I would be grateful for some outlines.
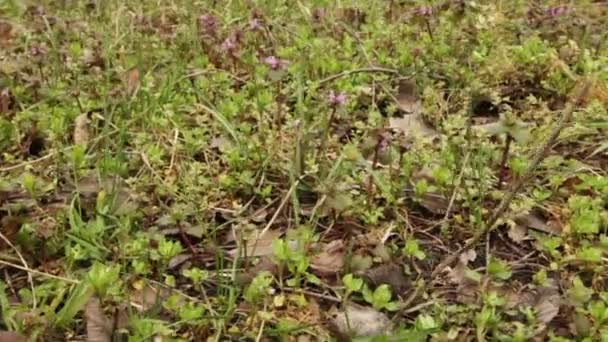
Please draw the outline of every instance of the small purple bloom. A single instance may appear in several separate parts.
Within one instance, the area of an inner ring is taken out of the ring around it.
[[[214,37],[217,35],[217,30],[218,24],[217,20],[213,15],[209,14],[204,14],[206,15],[201,15],[198,19],[199,26],[202,32],[203,33],[208,35]]]
[[[415,13],[417,16],[428,17],[432,16],[434,11],[433,12],[433,8],[430,6],[420,6],[420,7],[416,9]]]
[[[262,28],[262,22],[260,19],[256,18],[255,18],[250,21],[249,26],[251,30],[256,31]]]
[[[240,34],[239,32],[235,32],[231,34],[223,41],[221,45],[221,49],[228,54],[234,57],[238,56],[239,45],[240,39]]]
[[[280,59],[275,56],[271,55],[272,56],[269,56],[264,59],[264,63],[270,67],[270,69],[274,70],[278,70],[283,68],[286,64],[286,62]]]
[[[564,15],[568,12],[568,7],[564,5],[563,6],[559,6],[551,7],[546,10],[546,14],[551,17],[558,17]]]
[[[346,103],[347,97],[346,93],[342,92],[338,94],[336,94],[336,92],[332,90],[329,94],[328,98],[328,102],[330,106],[335,107],[343,106]]]

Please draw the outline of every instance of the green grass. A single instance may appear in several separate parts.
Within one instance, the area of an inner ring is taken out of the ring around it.
[[[0,3],[0,260],[3,278],[0,282],[1,329],[42,341],[75,339],[147,341],[155,336],[167,340],[303,340],[444,341],[464,338],[505,341],[552,340],[608,340],[608,292],[606,275],[608,243],[608,112],[608,48],[605,44],[608,6],[598,1],[280,1],[47,1],[33,2],[8,0]],[[558,122],[572,114],[562,130]],[[582,100],[574,98],[587,85]]]

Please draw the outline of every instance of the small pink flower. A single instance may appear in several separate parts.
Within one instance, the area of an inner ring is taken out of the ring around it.
[[[568,7],[564,5],[563,6],[559,6],[551,7],[546,10],[546,14],[551,17],[558,17],[564,15],[568,12]]]
[[[347,101],[347,97],[346,93],[342,92],[341,92],[337,94],[332,89],[329,94],[328,98],[328,102],[330,106],[335,107],[343,106],[346,102]]]
[[[261,29],[262,27],[262,21],[256,17],[249,22],[249,26],[251,30],[256,31]]]
[[[432,16],[434,12],[432,7],[430,6],[420,6],[420,7],[416,9],[415,13],[417,16],[428,17]]]
[[[206,15],[201,15],[198,19],[199,26],[202,32],[203,33],[210,36],[215,37],[217,34],[217,30],[218,24],[217,20],[213,15],[209,14],[204,14]]]
[[[285,67],[287,63],[286,62],[286,61],[280,59],[275,56],[271,55],[272,56],[269,56],[264,59],[264,63],[270,67],[270,69],[275,70],[279,70]]]

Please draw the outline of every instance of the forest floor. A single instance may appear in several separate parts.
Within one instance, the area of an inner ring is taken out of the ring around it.
[[[4,0],[0,8],[0,340],[77,341],[419,341],[608,341],[608,3],[604,1],[372,1],[285,1],[94,0],[34,1]]]

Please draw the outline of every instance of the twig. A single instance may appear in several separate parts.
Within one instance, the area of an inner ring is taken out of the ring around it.
[[[277,218],[279,214],[290,197],[292,193],[298,185],[300,181],[298,178],[293,184],[279,205],[279,206],[270,220],[258,236],[258,237],[262,237],[270,228]]]
[[[470,155],[470,149],[466,154],[464,160],[462,164],[462,168],[460,171],[459,175],[457,177],[453,191],[443,220],[444,222],[447,221],[451,213],[458,191],[462,184],[462,180],[465,170],[467,166]]]
[[[361,73],[383,73],[395,75],[400,77],[400,74],[398,70],[380,67],[367,67],[345,71],[328,77],[317,82],[319,85],[327,83],[340,78],[354,74]]]
[[[303,294],[334,302],[337,303],[341,303],[342,301],[340,298],[334,297],[327,295],[306,290],[297,288],[283,287],[283,291],[299,294]]]
[[[21,168],[22,167],[43,161],[50,158],[58,153],[56,152],[51,152],[51,153],[36,159],[28,161],[25,161],[21,163],[14,165],[6,167],[0,169],[0,172],[6,172]]]
[[[550,147],[555,143],[561,132],[568,124],[577,106],[581,104],[587,96],[591,87],[591,81],[586,81],[579,92],[563,111],[559,122],[553,130],[547,140],[536,153],[535,157],[523,176],[518,178],[512,185],[506,195],[492,214],[483,228],[476,232],[475,234],[464,246],[454,253],[448,256],[435,268],[431,274],[431,278],[436,278],[445,268],[453,263],[459,258],[461,254],[475,245],[489,232],[495,228],[494,226],[498,220],[506,211],[512,201],[548,154]]]
[[[33,269],[2,260],[0,258],[0,264],[24,271],[26,271],[31,278],[31,274],[33,274],[53,279],[59,280],[70,283],[75,284],[79,284],[80,282],[79,280],[71,279],[58,276]]]
[[[29,266],[20,252],[5,235],[0,232],[0,237],[10,248],[14,250],[21,262],[23,266],[23,270],[30,270]],[[37,305],[36,299],[34,282],[30,272],[28,271],[27,274],[27,278],[31,288],[32,294],[31,293],[32,299],[32,305],[34,310],[36,309]]]

